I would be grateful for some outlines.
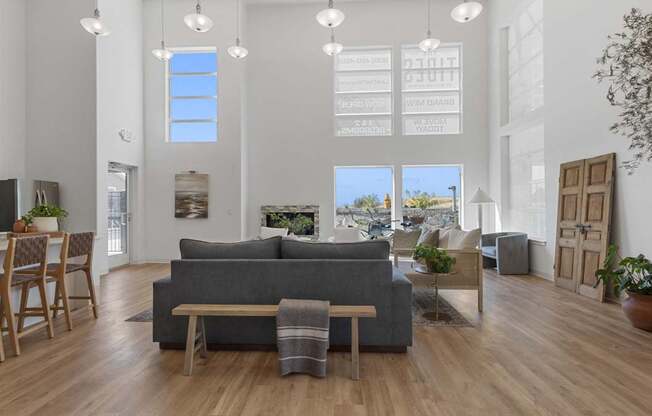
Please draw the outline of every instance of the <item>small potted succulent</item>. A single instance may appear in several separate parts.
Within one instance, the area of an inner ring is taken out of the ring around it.
[[[59,220],[68,216],[68,212],[54,205],[44,204],[35,207],[28,212],[23,218],[26,223],[30,225],[29,230],[41,232],[55,232],[59,230]]]
[[[447,254],[445,250],[429,245],[420,244],[416,246],[413,257],[417,261],[422,262],[426,267],[429,273],[447,274],[451,272],[453,266],[456,260]]]
[[[596,272],[597,281],[596,286],[601,282],[605,284],[613,283],[615,294],[619,295],[624,291],[627,295],[622,304],[623,311],[634,327],[652,332],[652,264],[642,253],[636,257],[619,258],[617,246],[611,245],[609,249],[602,268]]]

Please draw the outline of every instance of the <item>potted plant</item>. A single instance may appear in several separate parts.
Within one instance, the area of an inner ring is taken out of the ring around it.
[[[59,225],[58,223],[59,219],[67,217],[68,213],[61,208],[54,205],[45,204],[34,207],[23,218],[27,223],[31,225],[30,229],[37,229],[34,231],[43,232],[54,232],[59,230]]]
[[[634,327],[652,332],[652,263],[644,255],[640,254],[636,257],[628,257],[622,258],[618,256],[618,248],[613,245],[609,247],[602,269],[596,270],[597,284],[613,282],[616,296],[625,290],[626,296],[622,303],[623,311]]]
[[[445,274],[450,273],[456,260],[447,254],[445,250],[429,245],[420,244],[416,246],[413,257],[417,261],[423,262],[426,266],[429,273]]]

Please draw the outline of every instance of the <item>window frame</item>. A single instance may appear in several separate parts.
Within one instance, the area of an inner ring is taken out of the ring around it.
[[[438,48],[454,47],[458,48],[459,54],[459,63],[458,67],[448,68],[443,68],[443,70],[448,70],[453,69],[458,71],[459,75],[459,88],[456,90],[409,90],[404,88],[404,71],[410,71],[410,69],[405,69],[403,63],[403,53],[404,49],[414,49],[419,47],[415,44],[400,44],[400,115],[398,113],[401,136],[405,137],[434,136],[458,136],[464,134],[464,47],[463,42],[447,42],[441,44]],[[455,92],[459,93],[459,112],[453,112],[449,111],[437,112],[405,113],[403,110],[403,102],[404,94],[419,93],[419,92],[428,93],[438,93]],[[416,134],[406,134],[405,130],[404,121],[405,116],[424,115],[448,115],[446,114],[454,115],[459,114],[459,131],[455,133]]]
[[[215,53],[216,63],[216,72],[187,72],[171,73],[171,59],[165,63],[165,143],[180,144],[216,144],[219,140],[219,73],[217,47],[179,47],[169,48],[174,54],[209,53]],[[171,110],[172,102],[176,99],[189,99],[194,99],[215,100],[216,106],[216,111],[215,118],[208,119],[174,120],[171,119]],[[216,91],[214,96],[185,96],[171,97],[171,84],[173,76],[185,76],[189,77],[210,76],[215,77],[216,83]],[[192,123],[215,124],[216,135],[214,140],[171,140],[171,127],[173,123]]]
[[[375,50],[388,51],[390,55],[390,68],[386,70],[338,70],[337,65],[337,55],[333,60],[333,86],[332,90],[333,104],[333,136],[337,138],[377,138],[394,137],[396,132],[395,109],[395,86],[394,55],[393,45],[373,45],[371,46],[357,46],[345,47],[343,51],[373,51]],[[337,109],[337,96],[348,94],[387,94],[388,92],[390,96],[390,113],[366,114],[359,113],[347,114],[338,114]],[[343,73],[354,73],[357,72],[389,72],[391,85],[389,91],[361,91],[343,92],[337,91],[337,84],[338,74]],[[356,116],[363,117],[385,117],[389,116],[390,122],[390,134],[384,135],[338,135],[337,123],[339,119],[345,119]]]

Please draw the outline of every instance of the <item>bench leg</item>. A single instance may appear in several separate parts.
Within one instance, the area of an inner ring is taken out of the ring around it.
[[[199,338],[200,346],[200,357],[203,358],[207,358],[208,354],[207,353],[206,332],[205,327],[204,318],[202,315],[199,319],[200,329],[200,340]]]
[[[185,354],[184,375],[188,376],[192,376],[193,362],[195,350],[195,342],[197,323],[197,316],[189,316],[187,338]]]
[[[352,362],[352,373],[351,378],[354,380],[359,380],[359,340],[358,321],[358,317],[352,317],[351,324],[351,340]]]

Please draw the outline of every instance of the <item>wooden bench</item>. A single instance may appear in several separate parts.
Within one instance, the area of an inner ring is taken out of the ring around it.
[[[203,317],[210,316],[267,317],[276,317],[278,309],[278,305],[227,305],[205,304],[182,304],[172,310],[172,314],[176,316],[189,316],[185,355],[184,375],[188,376],[192,374],[194,356],[197,351],[203,359],[207,357],[207,350],[205,326]],[[351,326],[352,379],[359,380],[359,327],[358,322],[359,318],[376,318],[376,306],[344,306],[332,305],[330,309],[330,317],[337,318],[351,318]]]

